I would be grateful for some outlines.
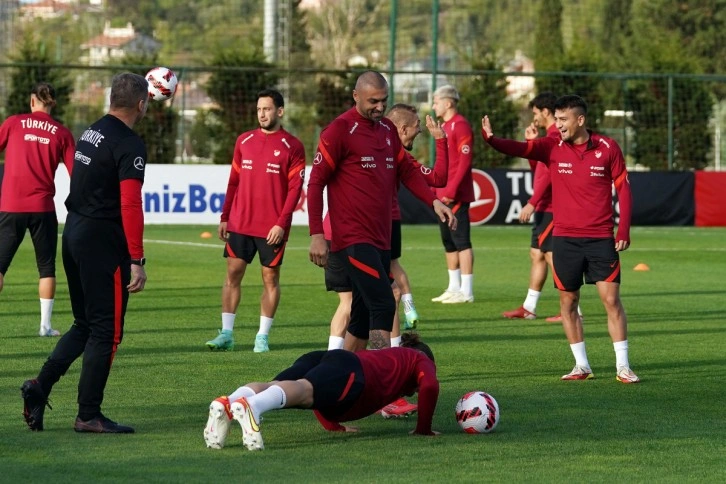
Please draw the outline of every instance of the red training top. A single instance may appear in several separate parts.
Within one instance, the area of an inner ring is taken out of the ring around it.
[[[434,187],[441,187],[445,186],[448,178],[448,155],[447,142],[446,138],[436,139],[436,160],[433,170],[430,168],[419,163],[410,153],[406,152],[405,155],[420,171],[429,186]],[[401,220],[400,207],[398,201],[398,192],[399,184],[397,184],[393,199],[392,220]]]
[[[552,190],[550,173],[546,166],[541,170],[537,170],[537,166],[540,162],[533,160],[529,160],[531,169],[534,175],[533,190],[533,196],[527,201],[534,206],[536,212],[552,212]],[[558,140],[562,139],[560,133],[554,122],[546,131],[546,136]]]
[[[350,409],[342,415],[334,416],[317,411],[315,413],[321,423],[327,430],[334,431],[343,430],[338,423],[360,419],[373,414],[388,404],[403,396],[410,396],[418,391],[418,416],[416,434],[432,434],[432,421],[439,393],[439,383],[436,376],[436,366],[424,353],[412,348],[396,347],[377,350],[363,350],[355,353],[360,360],[364,375],[365,383],[362,393]]]
[[[618,195],[620,210],[620,218],[616,240],[630,241],[629,233],[632,213],[632,194],[629,183],[625,161],[617,143],[610,138],[592,132],[586,144],[576,145],[549,137],[545,137],[523,142],[492,137],[488,138],[482,130],[482,135],[491,146],[505,154],[539,160],[548,165],[552,181],[554,228],[553,235],[559,236],[595,238],[612,238],[614,223],[612,196],[613,184]]]
[[[446,197],[457,202],[469,203],[475,201],[471,170],[473,153],[473,132],[469,122],[459,113],[441,125],[447,136],[448,146],[449,176],[446,185],[442,188],[437,188],[435,192],[439,199]]]
[[[73,136],[68,129],[45,112],[39,111],[11,116],[0,126],[0,151],[6,150],[5,167],[0,198],[0,212],[54,212],[55,174],[58,165],[62,160],[70,175],[73,165],[75,145]]]
[[[323,189],[327,186],[328,208],[332,230],[331,251],[338,251],[355,244],[366,243],[383,250],[390,250],[392,217],[392,200],[399,178],[415,196],[431,206],[435,199],[419,170],[407,159],[394,125],[386,117],[377,122],[364,117],[354,107],[338,117],[322,131],[308,186],[307,195],[310,235],[323,234]]]
[[[284,240],[288,239],[293,213],[300,197],[305,173],[305,154],[303,145],[298,139],[283,129],[267,134],[259,128],[244,133],[237,138],[227,190],[220,220],[226,222],[228,231],[255,237],[266,238],[271,228],[276,225],[285,230]]]

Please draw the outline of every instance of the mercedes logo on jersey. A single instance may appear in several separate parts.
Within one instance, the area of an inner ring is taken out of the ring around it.
[[[136,157],[133,162],[134,166],[137,170],[142,171],[144,170],[145,163],[143,158],[141,157]]]

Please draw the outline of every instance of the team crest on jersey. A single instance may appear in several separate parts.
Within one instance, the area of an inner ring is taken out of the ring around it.
[[[461,152],[464,154],[468,154],[470,151],[470,146],[468,145],[463,145],[461,148]]]
[[[602,152],[598,150],[598,151],[595,152],[596,159],[597,157],[598,159],[602,156]]]
[[[323,158],[322,154],[318,151],[315,156],[314,159],[313,164],[316,165],[320,164],[323,160]]]
[[[133,164],[136,169],[143,172],[144,168],[145,162],[143,158],[141,157],[136,157],[134,160]]]
[[[274,156],[276,156],[276,157],[280,155],[280,150],[274,150]]]

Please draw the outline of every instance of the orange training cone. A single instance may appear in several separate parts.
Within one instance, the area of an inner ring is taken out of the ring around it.
[[[200,237],[204,239],[208,239],[212,237],[212,236],[211,232],[205,231],[200,234]]]
[[[650,269],[648,265],[644,263],[638,263],[634,268],[633,270],[636,271],[649,271]]]

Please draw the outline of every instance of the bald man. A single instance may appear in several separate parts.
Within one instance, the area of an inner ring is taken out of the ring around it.
[[[450,209],[433,195],[421,173],[406,155],[394,124],[384,117],[388,96],[388,83],[380,73],[368,70],[358,77],[353,94],[355,106],[338,117],[322,131],[311,174],[307,192],[311,241],[310,260],[321,267],[327,265],[328,249],[323,230],[323,190],[327,186],[327,198],[332,233],[330,251],[338,253],[352,282],[353,296],[350,321],[345,338],[344,348],[353,351],[364,349],[370,340],[370,347],[376,349],[389,347],[395,311],[395,302],[388,277],[391,257],[392,200],[399,180],[416,196],[432,208],[441,221],[455,229],[455,219]]]

